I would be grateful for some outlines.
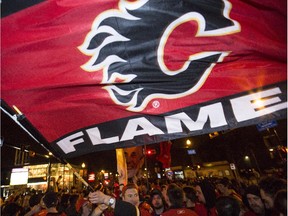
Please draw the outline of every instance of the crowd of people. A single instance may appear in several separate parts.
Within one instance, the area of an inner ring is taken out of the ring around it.
[[[1,215],[6,216],[50,216],[54,215],[63,216],[167,216],[251,216],[282,216],[287,215],[287,180],[271,176],[265,176],[260,179],[257,185],[256,184],[245,186],[237,184],[226,178],[208,178],[192,181],[172,181],[168,180],[162,183],[148,182],[147,181],[127,184],[116,188],[110,188],[102,186],[97,188],[93,191],[84,190],[79,192],[74,189],[69,192],[58,192],[50,191],[43,193],[34,191],[28,194],[16,196],[12,194],[11,196],[1,202]]]

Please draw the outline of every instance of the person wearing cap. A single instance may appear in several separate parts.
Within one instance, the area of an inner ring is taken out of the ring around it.
[[[260,195],[260,190],[258,186],[256,185],[249,185],[245,190],[243,197],[243,202],[247,207],[249,210],[244,213],[243,216],[264,216],[265,214],[265,207]]]
[[[166,203],[163,196],[162,192],[158,189],[153,189],[150,193],[150,203],[154,211],[153,211],[152,215],[155,216],[160,216],[164,211],[165,213],[166,207]]]

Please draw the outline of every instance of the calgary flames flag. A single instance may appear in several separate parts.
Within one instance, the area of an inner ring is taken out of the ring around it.
[[[26,128],[31,134],[39,133],[47,146],[52,149],[64,158],[70,158],[97,151],[148,144],[255,124],[268,120],[286,118],[287,114],[287,22],[287,2],[282,0],[141,0],[48,0],[20,8],[16,8],[13,13],[5,13],[2,18],[2,50],[1,101],[11,107],[15,105],[25,115],[17,121],[24,124],[26,120],[34,127]]]

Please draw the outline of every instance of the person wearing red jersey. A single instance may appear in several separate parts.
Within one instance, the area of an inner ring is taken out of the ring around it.
[[[189,209],[184,207],[183,206],[184,192],[182,188],[173,183],[168,186],[166,194],[163,194],[169,206],[169,209],[162,214],[160,215],[163,216],[198,216],[195,211]]]

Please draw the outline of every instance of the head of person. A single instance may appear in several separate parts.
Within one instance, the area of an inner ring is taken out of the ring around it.
[[[204,179],[196,184],[195,188],[196,192],[196,196],[197,196],[199,202],[203,203],[207,209],[210,209],[214,207],[215,205],[216,199],[216,195],[214,186],[206,179]]]
[[[259,184],[261,197],[264,202],[266,208],[269,209],[273,209],[274,205],[274,200],[275,196],[278,191],[283,189],[287,189],[287,181],[283,179],[271,176],[267,176],[269,177],[262,177],[264,178],[260,179]]]
[[[69,204],[72,205],[76,205],[77,200],[78,202],[79,195],[75,194],[73,194],[69,196]]]
[[[177,185],[173,183],[171,185],[170,183],[167,189],[166,196],[166,202],[168,203],[169,207],[178,208],[182,208],[183,206],[184,193],[182,188]]]
[[[135,206],[139,206],[140,202],[139,195],[139,191],[137,185],[133,183],[129,183],[123,187],[122,192],[122,197],[123,201],[129,202]]]
[[[127,168],[128,178],[131,178],[138,174],[137,173],[139,169],[141,166],[139,168],[139,164],[141,164],[143,160],[143,152],[142,147],[140,147],[136,146],[138,147],[125,148],[124,151],[125,156],[126,160]]]
[[[222,178],[217,181],[216,182],[216,188],[221,195],[229,195],[229,188],[230,182],[228,178]]]
[[[89,194],[89,190],[82,190],[81,192],[81,196],[85,198],[87,198]]]
[[[184,188],[183,186],[184,196],[184,202],[186,202],[186,203],[190,201],[192,203],[196,203],[197,199],[196,192],[193,187],[185,186]]]
[[[277,213],[278,211],[279,216],[282,216],[287,215],[287,190],[285,189],[281,189],[283,190],[279,190],[276,194],[274,200],[274,209],[275,209]]]
[[[215,207],[218,214],[218,216],[239,216],[240,212],[240,206],[237,200],[234,198],[230,196],[221,196],[216,199]]]
[[[72,185],[70,194],[77,194],[77,189],[73,186]]]
[[[42,196],[42,194],[34,194],[30,197],[29,201],[29,205],[32,209],[32,207],[39,204],[41,200]]]
[[[155,210],[156,210],[160,209],[165,208],[165,201],[163,195],[161,191],[157,189],[153,189],[150,193],[150,203]]]
[[[69,203],[69,199],[70,195],[68,194],[62,194],[60,201],[61,206],[66,207],[67,207]]]
[[[259,187],[256,185],[249,185],[245,190],[243,198],[243,203],[252,211],[258,215],[264,215],[265,209],[264,203],[263,202],[261,198],[260,191]]]
[[[20,215],[22,207],[17,204],[12,202],[13,203],[10,203],[3,207],[3,211],[2,209],[1,214],[3,216],[16,216]]]
[[[58,198],[57,193],[53,192],[47,192],[43,197],[42,199],[44,204],[46,208],[50,208],[55,207],[58,205]]]

